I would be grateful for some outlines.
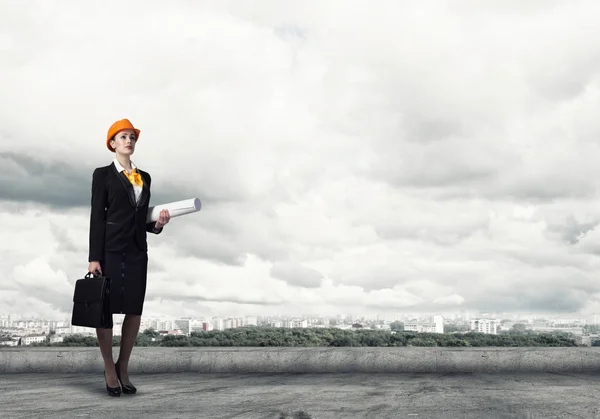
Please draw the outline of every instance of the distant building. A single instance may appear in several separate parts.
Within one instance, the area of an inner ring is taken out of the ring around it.
[[[215,317],[217,318],[213,318],[213,330],[222,331],[224,330],[224,320],[220,317]]]
[[[375,329],[384,330],[391,330],[391,326],[388,324],[378,324],[374,326]]]
[[[85,336],[86,335],[95,335],[96,333],[94,329],[86,327],[80,326],[71,326],[70,329],[70,334],[80,334]],[[113,332],[115,335],[118,331],[116,327],[114,330],[113,328]],[[62,330],[61,328],[61,332],[62,334]]]
[[[444,317],[440,315],[436,315],[431,318],[430,321],[425,322],[419,321],[413,321],[405,322],[404,327],[404,331],[412,331],[420,333],[444,333]]]
[[[591,325],[596,326],[600,325],[600,314],[595,313],[590,316],[589,316],[587,320],[587,324]]]
[[[177,329],[174,329],[170,330],[161,330],[157,331],[160,336],[175,335],[180,336],[184,336],[184,334],[181,330]]]
[[[192,329],[192,322],[188,319],[179,319],[174,321],[176,327],[175,328],[179,330],[184,334],[188,335],[191,333]]]
[[[19,339],[11,338],[13,339],[8,340],[4,340],[0,341],[0,346],[18,346],[19,343]]]
[[[42,343],[46,342],[46,335],[29,335],[21,338],[21,345],[24,346],[30,345],[33,343]]]
[[[337,329],[346,330],[350,330],[352,329],[352,325],[348,324],[338,324],[334,326]]]
[[[246,326],[257,326],[258,324],[257,317],[253,316],[246,316],[244,324]]]
[[[285,322],[285,326],[283,327],[290,328],[307,328],[308,326],[308,321],[305,319],[294,319],[290,320],[286,320]]]
[[[579,344],[581,344],[587,346],[592,346],[595,340],[596,341],[600,340],[600,335],[597,333],[592,333],[594,334],[590,334],[581,336],[575,336],[575,341]]]
[[[57,327],[55,330],[55,335],[67,335],[73,333],[70,326],[65,326],[67,327]]]
[[[494,335],[498,334],[498,327],[500,322],[495,319],[472,319],[471,322],[471,330],[481,333],[490,334],[494,334]]]
[[[56,343],[60,343],[64,341],[64,336],[52,335],[49,338],[49,342],[52,344]]]

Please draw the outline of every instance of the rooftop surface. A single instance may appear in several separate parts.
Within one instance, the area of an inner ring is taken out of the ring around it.
[[[131,380],[139,388],[136,395],[123,395],[119,398],[109,397],[105,392],[102,372],[96,373],[22,373],[0,375],[0,415],[3,419],[130,418],[170,419],[201,418],[223,419],[238,418],[293,419],[360,418],[378,419],[395,418],[460,419],[565,418],[599,418],[600,378],[597,374],[515,373],[481,373],[415,374],[409,373],[243,374],[155,373],[132,374]]]
[[[97,347],[0,348],[0,419],[133,418],[214,418],[316,419],[333,418],[450,418],[454,419],[573,418],[600,419],[600,348],[496,348],[408,348],[349,347],[333,348],[222,348],[188,347],[182,348],[134,347],[130,367],[131,380],[138,388],[138,394],[111,398],[106,394],[101,356]],[[114,360],[119,352],[115,346]]]

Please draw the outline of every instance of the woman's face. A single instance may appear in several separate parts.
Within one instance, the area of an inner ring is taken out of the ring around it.
[[[125,155],[130,155],[134,154],[136,142],[135,133],[133,130],[123,130],[116,134],[115,137],[111,141],[111,145],[117,153]]]

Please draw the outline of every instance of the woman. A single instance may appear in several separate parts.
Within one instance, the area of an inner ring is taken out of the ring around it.
[[[128,119],[124,119],[116,122],[109,128],[106,141],[107,148],[116,155],[113,162],[107,166],[96,168],[93,173],[89,241],[88,272],[101,274],[110,279],[110,307],[111,313],[125,314],[118,360],[113,364],[112,349],[112,329],[96,329],[99,344],[104,363],[104,372],[106,388],[109,395],[118,397],[121,393],[134,394],[137,388],[129,381],[128,366],[130,357],[139,329],[146,289],[148,257],[147,252],[147,233],[160,234],[163,228],[171,220],[167,210],[161,211],[157,222],[146,222],[151,192],[151,177],[147,172],[137,169],[131,160],[141,131],[135,128]]]

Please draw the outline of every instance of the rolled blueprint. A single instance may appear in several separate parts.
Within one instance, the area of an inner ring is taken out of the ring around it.
[[[147,218],[147,222],[154,222],[158,220],[161,210],[166,209],[168,210],[171,217],[176,217],[200,211],[201,207],[201,201],[197,198],[188,199],[159,205],[149,207],[148,212]]]

